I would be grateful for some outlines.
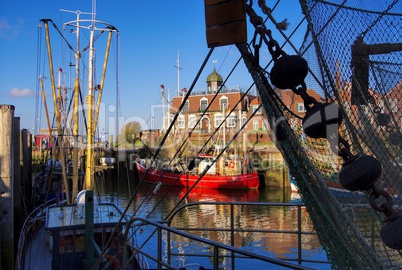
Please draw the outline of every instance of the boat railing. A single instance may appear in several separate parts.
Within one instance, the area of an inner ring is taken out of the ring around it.
[[[173,212],[169,221],[160,222],[138,217],[133,218],[126,225],[137,232],[134,236],[136,245],[130,244],[129,234],[125,235],[124,243],[129,246],[124,250],[134,249],[142,256],[147,258],[149,265],[154,268],[178,269],[184,269],[194,262],[205,268],[221,269],[224,262],[226,269],[242,269],[248,259],[254,265],[258,260],[258,265],[262,267],[279,266],[291,269],[314,269],[305,265],[309,263],[315,265],[329,265],[328,260],[303,259],[303,246],[302,235],[309,235],[316,236],[315,231],[302,231],[302,210],[304,206],[299,203],[262,203],[242,202],[238,203],[224,202],[198,202],[183,205]],[[297,214],[297,221],[295,230],[280,228],[276,229],[252,228],[239,228],[235,226],[236,212],[235,208],[239,206],[278,207],[295,207]],[[254,233],[265,234],[269,237],[273,234],[291,235],[297,235],[297,258],[281,258],[270,255],[265,255],[260,252],[251,252],[247,246],[242,247],[236,247],[235,238],[235,233],[245,235]],[[209,205],[215,207],[219,205],[227,205],[231,211],[225,214],[229,216],[229,228],[209,228],[199,222],[194,222],[200,226],[191,226],[187,224],[181,227],[172,226],[176,215],[182,215],[191,212],[189,208],[207,206]],[[226,234],[225,241],[215,241],[205,237],[214,234]],[[130,259],[125,252],[125,261]]]
[[[22,254],[19,252],[25,250],[24,246],[26,245],[31,238],[31,236],[35,234],[40,228],[40,223],[45,223],[45,210],[47,206],[53,204],[58,200],[55,198],[49,200],[43,204],[37,207],[29,214],[24,223],[22,227],[18,242],[18,253],[16,257],[17,269],[21,269],[20,267],[25,254]]]

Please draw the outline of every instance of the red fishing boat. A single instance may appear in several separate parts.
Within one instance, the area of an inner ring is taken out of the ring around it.
[[[207,154],[199,154],[197,162],[199,166],[194,166],[193,170],[184,170],[180,171],[167,169],[158,169],[167,166],[156,166],[148,160],[137,160],[136,167],[140,178],[145,182],[152,183],[156,183],[160,182],[163,185],[200,188],[219,189],[258,189],[259,185],[259,179],[258,174],[255,170],[247,169],[245,162],[235,158],[221,158],[214,162],[214,156]]]
[[[188,188],[182,188],[179,193],[180,198],[184,197],[185,193],[190,202],[202,202],[200,201],[209,202],[258,202],[259,198],[259,190],[257,189],[238,190],[212,189],[205,190],[205,189],[194,188],[187,194]]]

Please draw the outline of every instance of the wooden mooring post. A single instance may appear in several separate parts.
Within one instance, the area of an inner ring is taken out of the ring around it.
[[[14,115],[15,107],[12,105],[0,105],[0,186],[0,249],[1,254],[0,259],[0,264],[2,269],[14,269],[15,248],[14,229],[14,205],[13,200],[14,170],[14,131]]]

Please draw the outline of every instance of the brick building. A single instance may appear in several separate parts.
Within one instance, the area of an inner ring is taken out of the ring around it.
[[[250,94],[245,94],[245,91],[238,89],[229,89],[224,86],[215,98],[215,95],[223,83],[222,77],[214,70],[206,79],[207,88],[206,91],[193,93],[189,96],[182,109],[182,111],[175,126],[175,134],[184,134],[189,132],[194,128],[193,134],[202,133],[212,133],[219,126],[223,119],[227,116],[225,127],[225,133],[230,134],[239,130],[258,108],[257,112],[244,128],[249,134],[254,132],[263,131],[268,129],[268,122],[264,116],[262,108],[258,109],[261,101],[260,97]],[[303,116],[306,112],[302,98],[291,90],[284,90],[276,89],[277,93],[287,107],[299,116]],[[172,99],[170,110],[170,114],[174,115],[182,103],[184,97],[179,96]],[[322,101],[322,97],[312,90],[308,88],[307,93],[318,101]],[[262,136],[267,137],[266,132],[261,132]],[[255,136],[251,135],[249,139],[254,140]],[[208,108],[205,114],[202,113]],[[265,137],[263,140],[268,141]],[[292,123],[300,125],[300,123]]]

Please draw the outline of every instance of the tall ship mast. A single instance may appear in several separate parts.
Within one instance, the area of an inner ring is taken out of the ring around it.
[[[113,25],[97,20],[95,11],[89,13],[78,11],[61,10],[76,15],[76,19],[64,23],[62,29],[75,33],[75,44],[69,42],[66,34],[65,36],[51,19],[43,19],[39,22],[44,26],[46,42],[46,47],[53,100],[57,123],[57,142],[54,146],[58,150],[54,157],[60,156],[59,162],[62,168],[64,202],[59,196],[54,200],[46,200],[44,204],[34,210],[28,217],[20,235],[16,269],[90,269],[108,267],[107,265],[119,266],[123,264],[122,254],[117,251],[111,253],[112,247],[123,245],[123,229],[128,220],[125,214],[114,204],[101,202],[99,198],[94,194],[95,138],[103,90],[105,86],[106,75],[109,53],[114,37],[118,37],[118,31]],[[56,29],[55,33],[60,35],[65,47],[74,52],[75,64],[75,73],[73,95],[74,107],[70,116],[73,123],[73,165],[72,182],[73,193],[69,192],[71,185],[66,172],[66,160],[64,150],[64,128],[62,124],[61,117],[58,107],[58,98],[56,94],[56,84],[54,78],[53,59],[50,25]],[[79,152],[84,153],[85,159],[85,182],[82,190],[78,193],[78,176]],[[95,44],[101,48],[101,39],[106,34],[104,48],[105,52],[100,68],[96,68]],[[85,81],[87,90],[85,109],[80,109],[81,92],[81,86]],[[86,124],[86,143],[81,140],[79,123]],[[134,268],[143,268],[135,258],[125,267]],[[89,38],[88,43],[82,47],[82,32],[88,32],[84,35]],[[95,81],[96,70],[101,70],[101,78],[99,83]],[[88,78],[81,76],[81,68],[86,69]],[[81,113],[86,121],[79,122]],[[84,58],[89,61],[84,64]],[[133,256],[133,249],[129,253]]]

